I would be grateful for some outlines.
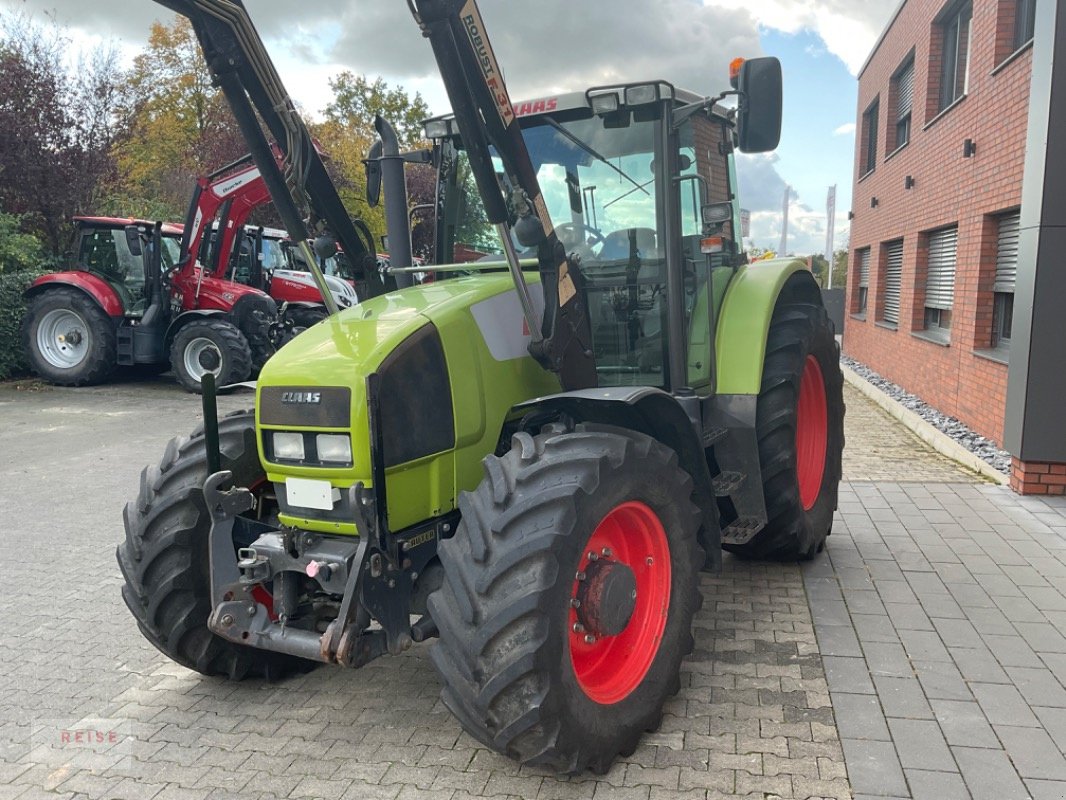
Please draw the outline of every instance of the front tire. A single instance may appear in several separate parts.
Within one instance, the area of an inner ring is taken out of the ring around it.
[[[215,635],[206,626],[211,609],[208,539],[211,523],[201,487],[208,476],[206,448],[202,428],[190,438],[180,437],[169,441],[159,466],[148,467],[142,472],[139,493],[123,510],[126,539],[117,549],[117,559],[125,581],[121,594],[145,638],[167,657],[188,668],[205,675],[222,675],[234,680],[256,675],[276,680],[306,662],[284,655],[240,646]],[[219,421],[220,448],[227,469],[233,470],[235,485],[251,487],[264,484],[266,478],[256,452],[253,410],[228,415]]]
[[[171,366],[178,381],[188,392],[202,393],[202,378],[209,372],[213,374],[219,387],[247,380],[252,370],[252,354],[248,341],[238,328],[224,320],[207,318],[186,323],[175,336],[171,348]]]
[[[460,496],[462,520],[454,537],[440,544],[445,583],[429,600],[430,612],[441,634],[430,655],[442,681],[442,699],[468,733],[486,745],[521,762],[545,766],[559,772],[606,771],[618,754],[634,751],[643,732],[658,727],[665,701],[679,690],[680,661],[692,648],[691,622],[699,603],[698,572],[703,560],[695,539],[701,516],[691,499],[693,483],[672,449],[642,434],[618,428],[579,429],[574,433],[516,434],[508,455],[484,459],[485,477],[475,491]]]
[[[745,544],[725,544],[724,548],[745,558],[782,561],[808,560],[821,551],[831,530],[841,476],[844,407],[842,391],[843,378],[832,324],[823,306],[800,302],[779,304],[772,318],[767,341],[761,391],[758,399],[756,429],[768,523]]]
[[[33,370],[42,378],[52,384],[63,386],[82,386],[100,383],[113,373],[117,364],[116,324],[95,302],[80,291],[65,288],[47,289],[31,299],[22,326],[23,344]]]

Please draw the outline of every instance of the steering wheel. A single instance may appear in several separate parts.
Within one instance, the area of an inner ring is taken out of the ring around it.
[[[602,244],[606,238],[600,230],[583,223],[565,223],[555,227],[556,234],[559,239],[568,249],[579,246],[594,247]],[[588,232],[594,238],[590,245],[581,234]]]

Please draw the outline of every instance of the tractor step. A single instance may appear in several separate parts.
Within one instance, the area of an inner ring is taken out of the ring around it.
[[[745,544],[763,527],[763,523],[756,519],[752,518],[740,518],[727,525],[722,531],[722,544]]]
[[[735,492],[743,483],[747,477],[746,473],[728,471],[730,472],[722,472],[714,478],[712,482],[716,497],[727,497]]]
[[[120,324],[116,332],[116,360],[119,365],[131,365],[135,363],[134,328],[128,324]]]

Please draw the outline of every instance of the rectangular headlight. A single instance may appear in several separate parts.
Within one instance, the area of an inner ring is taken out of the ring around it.
[[[602,115],[618,111],[620,107],[620,102],[618,94],[614,92],[610,92],[591,96],[590,102],[593,112],[598,115]]]
[[[625,100],[626,104],[631,106],[648,104],[656,102],[659,98],[659,86],[656,84],[644,84],[646,85],[632,86],[625,88]]]
[[[445,119],[438,119],[436,120],[429,120],[424,123],[424,137],[429,140],[442,139],[450,135],[450,128],[449,121]]]
[[[348,464],[352,462],[352,455],[350,439],[348,435],[328,434],[317,434],[316,439],[316,444],[318,460],[322,462],[327,462]]]
[[[292,432],[273,432],[273,455],[275,459],[294,460],[302,461],[305,457],[303,434]]]

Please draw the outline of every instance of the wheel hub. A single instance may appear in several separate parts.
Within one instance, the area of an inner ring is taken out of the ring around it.
[[[72,329],[58,338],[60,342],[76,346],[80,344],[82,340],[82,336],[80,331],[76,329]]]
[[[587,631],[597,638],[619,635],[629,623],[636,605],[637,591],[636,575],[628,565],[611,560],[598,560],[590,563],[585,571],[586,577],[580,584],[576,597],[578,601],[577,610],[578,619]]]
[[[221,360],[218,352],[211,348],[203,348],[198,355],[198,363],[205,371],[213,372],[219,368]]]

